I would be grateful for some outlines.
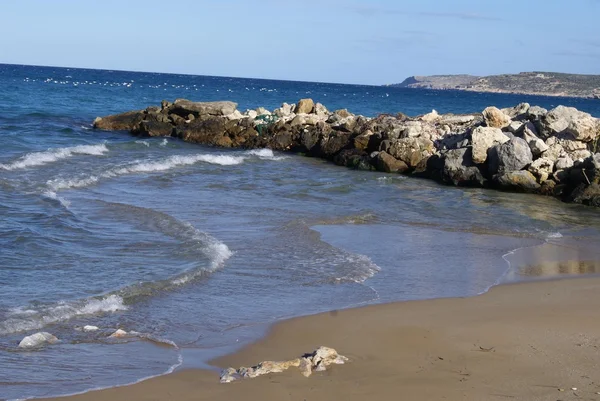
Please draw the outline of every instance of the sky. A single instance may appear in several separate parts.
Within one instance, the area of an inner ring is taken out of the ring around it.
[[[487,75],[528,71],[545,71],[590,74],[600,74],[600,0],[345,0],[178,0],[173,2],[157,0],[0,0],[0,63],[43,65],[293,80],[366,84],[387,84],[399,82],[412,75],[457,74]]]

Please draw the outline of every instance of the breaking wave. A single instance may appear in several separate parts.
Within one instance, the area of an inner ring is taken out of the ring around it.
[[[9,170],[9,171],[39,166],[52,163],[77,155],[86,155],[99,156],[104,154],[109,151],[105,144],[100,144],[98,145],[81,145],[72,147],[51,149],[41,152],[34,152],[25,155],[11,163],[5,164],[0,164],[0,169]]]
[[[200,162],[225,166],[238,165],[244,162],[245,158],[241,156],[217,155],[200,154],[200,155],[185,156],[177,155],[168,157],[157,161],[145,162],[138,162],[122,167],[113,168],[97,175],[93,175],[82,178],[73,178],[69,179],[59,178],[47,181],[47,184],[50,190],[54,192],[67,189],[76,188],[83,188],[95,184],[103,179],[112,178],[131,174],[159,172],[169,170],[178,167],[193,165]]]

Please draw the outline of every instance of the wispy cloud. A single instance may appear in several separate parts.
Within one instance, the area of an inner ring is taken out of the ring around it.
[[[410,12],[402,10],[375,6],[351,5],[346,7],[347,9],[365,17],[370,17],[378,15],[397,15],[414,16],[428,18],[443,18],[465,20],[492,21],[502,21],[503,19],[498,17],[469,12],[440,12],[420,11]]]

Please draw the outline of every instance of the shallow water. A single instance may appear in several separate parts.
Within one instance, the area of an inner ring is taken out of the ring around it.
[[[579,261],[598,261],[599,211],[542,197],[438,186],[428,181],[378,173],[350,171],[319,160],[267,151],[229,151],[184,143],[173,139],[139,139],[124,133],[95,132],[89,128],[94,116],[157,104],[164,98],[188,97],[197,100],[233,99],[242,107],[274,106],[309,95],[332,109],[342,107],[368,115],[384,112],[424,113],[434,107],[443,112],[477,111],[493,103],[503,107],[526,101],[548,107],[560,102],[600,115],[600,101],[408,90],[386,88],[14,66],[0,66],[0,133],[3,142],[0,164],[0,400],[64,394],[129,383],[180,367],[204,366],[207,359],[240,346],[260,336],[271,322],[289,317],[379,302],[475,295],[500,282],[598,272],[597,264],[583,268]],[[30,352],[16,347],[24,336],[45,330],[59,337],[60,343]],[[125,339],[108,338],[118,327],[137,334]],[[83,332],[84,325],[99,326],[98,332]]]

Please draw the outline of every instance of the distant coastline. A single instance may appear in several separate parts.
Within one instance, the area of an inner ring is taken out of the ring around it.
[[[487,76],[455,75],[412,76],[397,84],[386,85],[386,86],[417,89],[454,90],[489,93],[517,94],[543,96],[584,98],[600,99],[600,75],[588,75],[545,72],[524,72],[517,74],[508,74]]]

